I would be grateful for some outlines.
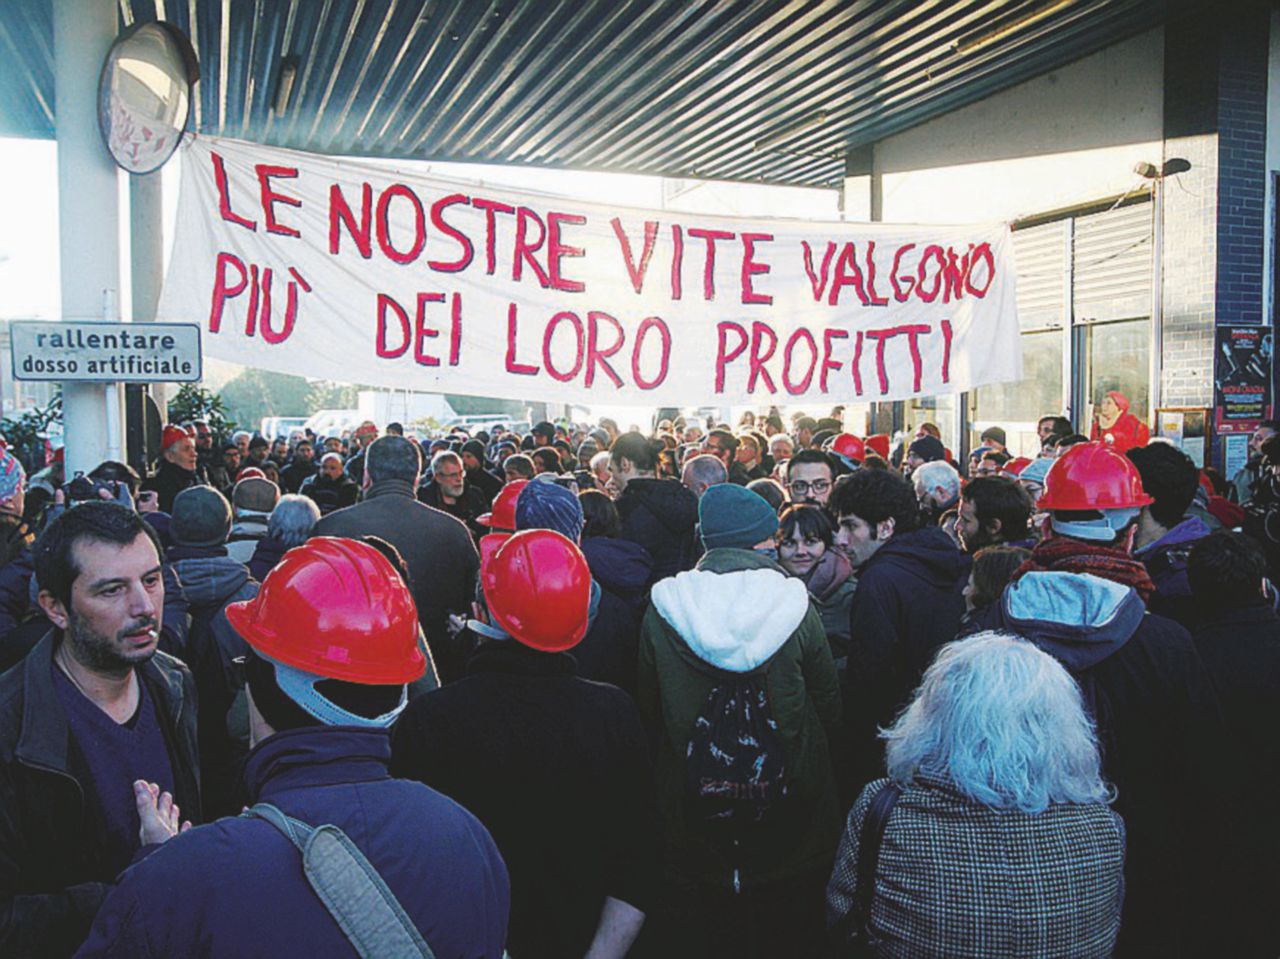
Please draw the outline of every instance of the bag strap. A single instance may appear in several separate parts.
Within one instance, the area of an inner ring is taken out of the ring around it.
[[[871,941],[871,913],[875,887],[875,878],[885,829],[902,789],[890,780],[873,798],[864,817],[860,832],[857,871],[855,912],[858,916],[860,938],[865,942]]]
[[[266,821],[287,837],[302,854],[304,871],[310,885],[362,959],[393,957],[397,959],[435,959],[433,952],[375,868],[342,830],[332,824],[314,827],[286,815],[272,804],[258,803],[241,815]]]

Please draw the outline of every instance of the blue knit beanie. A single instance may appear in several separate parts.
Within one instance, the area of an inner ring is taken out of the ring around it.
[[[723,547],[749,549],[772,536],[779,527],[776,512],[763,497],[741,486],[729,482],[710,486],[699,501],[700,535],[706,550]]]
[[[585,522],[583,510],[577,496],[569,489],[552,482],[529,482],[520,492],[516,502],[515,518],[517,531],[529,529],[549,529],[560,533],[577,544],[580,539]]]

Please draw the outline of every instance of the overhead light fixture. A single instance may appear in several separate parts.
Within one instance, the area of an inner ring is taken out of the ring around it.
[[[1073,4],[1077,0],[1052,0],[1019,17],[985,33],[977,34],[954,42],[951,47],[955,52],[963,55],[977,52],[1001,40],[1014,33],[1049,17],[1060,10]]]
[[[1189,171],[1191,167],[1190,162],[1184,158],[1177,157],[1166,160],[1160,168],[1147,161],[1142,161],[1134,165],[1134,172],[1142,178],[1152,180],[1161,180],[1167,177]]]
[[[298,70],[298,59],[292,55],[286,57],[282,60],[273,103],[273,108],[276,115],[282,115],[288,106],[296,79]]]
[[[757,152],[765,151],[827,121],[829,114],[824,110],[813,114],[778,132],[755,141],[753,149]]]

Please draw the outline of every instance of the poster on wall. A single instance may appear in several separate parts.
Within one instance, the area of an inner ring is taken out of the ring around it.
[[[1023,376],[1012,243],[1007,223],[930,226],[750,218],[626,208],[431,176],[410,170],[200,135],[185,145],[176,234],[158,317],[200,323],[207,355],[267,370],[401,389],[577,403],[660,402],[676,405],[708,403],[889,401],[956,393]]]
[[[1272,406],[1271,379],[1273,348],[1273,332],[1270,327],[1250,326],[1218,326],[1216,330],[1215,355],[1215,429],[1220,433],[1251,433],[1261,420],[1270,418]]]
[[[1155,435],[1167,440],[1187,454],[1199,469],[1205,467],[1207,412],[1204,408],[1161,408],[1156,410],[1156,428]]]

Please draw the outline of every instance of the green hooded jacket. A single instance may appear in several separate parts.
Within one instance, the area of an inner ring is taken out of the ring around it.
[[[662,823],[665,865],[669,878],[730,888],[784,880],[831,866],[843,819],[832,766],[832,741],[840,724],[840,697],[834,662],[820,619],[801,580],[793,578],[764,556],[742,549],[714,549],[705,554],[695,569],[656,583],[641,631],[638,692],[640,709],[654,739],[657,799]],[[724,671],[762,675],[784,746],[790,806],[777,820],[754,828],[743,841],[738,871],[698,823],[690,821],[686,809],[685,757],[695,719]]]

